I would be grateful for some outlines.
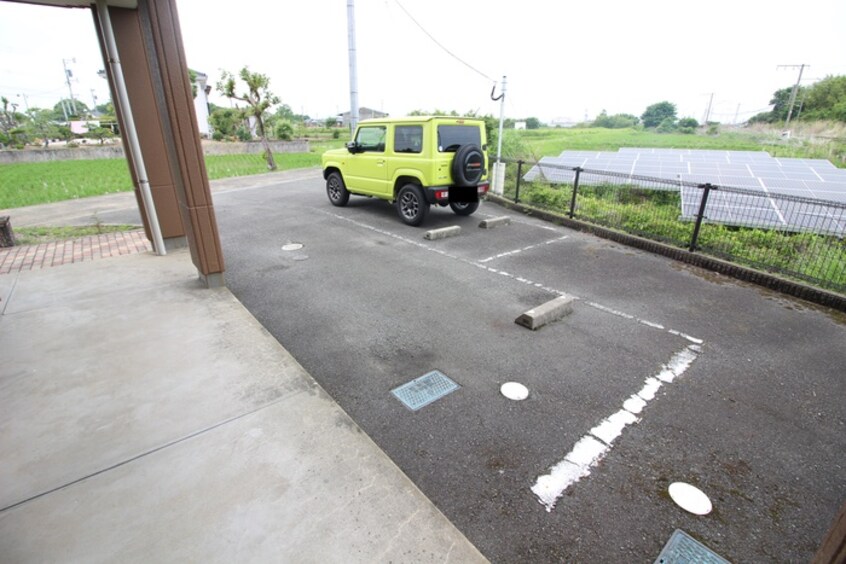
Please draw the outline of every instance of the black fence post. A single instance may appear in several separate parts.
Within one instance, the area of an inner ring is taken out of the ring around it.
[[[580,167],[575,167],[575,176],[574,180],[572,197],[570,203],[569,216],[571,219],[574,217],[574,213],[576,201],[579,182],[580,174],[582,170]]]
[[[516,185],[515,194],[515,203],[519,203],[519,195],[520,185],[522,173],[522,166],[524,162],[523,160],[518,160],[517,163],[518,166],[517,171]]]
[[[698,213],[696,219],[693,233],[691,239],[689,250],[691,252],[695,252],[701,227],[708,198],[711,189],[714,188],[710,183],[707,183],[698,187],[704,188]]]

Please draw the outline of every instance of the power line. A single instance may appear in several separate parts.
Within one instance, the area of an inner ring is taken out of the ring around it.
[[[449,55],[476,73],[492,82],[496,82],[496,81],[457,56],[442,44],[418,22],[398,0],[394,1],[402,10],[420,29],[426,35],[437,45]]]

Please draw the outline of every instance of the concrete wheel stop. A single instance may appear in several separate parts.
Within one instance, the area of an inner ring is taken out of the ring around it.
[[[479,228],[490,229],[499,226],[507,225],[511,224],[511,217],[507,216],[501,216],[499,217],[489,218],[484,220],[479,223]]]
[[[424,239],[429,240],[443,239],[444,238],[451,237],[459,235],[461,231],[461,227],[456,225],[457,226],[453,226],[430,230],[424,234]]]
[[[572,311],[572,304],[575,298],[566,294],[540,305],[525,312],[515,319],[515,323],[532,330],[536,330],[545,325],[569,315]]]

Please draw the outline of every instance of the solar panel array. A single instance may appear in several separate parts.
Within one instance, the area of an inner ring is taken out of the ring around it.
[[[767,227],[802,231],[811,230],[841,235],[846,234],[846,213],[842,207],[804,202],[800,206],[788,198],[779,198],[778,195],[815,199],[846,204],[846,172],[824,159],[774,158],[764,151],[741,151],[639,148],[621,148],[618,152],[598,151],[564,151],[557,157],[545,157],[523,176],[528,181],[543,178],[552,183],[572,183],[576,173],[558,166],[575,167],[608,174],[581,173],[580,184],[624,184],[681,192],[682,218],[693,219],[698,213],[702,190],[684,183],[720,185],[721,189],[710,192],[705,214],[708,221],[742,226]],[[736,187],[739,191],[725,190],[721,187]],[[655,183],[655,177],[669,182]],[[750,190],[760,194],[748,194]]]

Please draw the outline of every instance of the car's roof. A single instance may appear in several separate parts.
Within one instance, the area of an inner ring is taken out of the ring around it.
[[[481,118],[450,116],[435,116],[414,116],[394,117],[376,118],[363,120],[358,123],[363,124],[377,124],[400,123],[417,123],[426,122],[434,120],[450,122],[456,124],[460,124],[469,122],[474,123],[485,123]]]

